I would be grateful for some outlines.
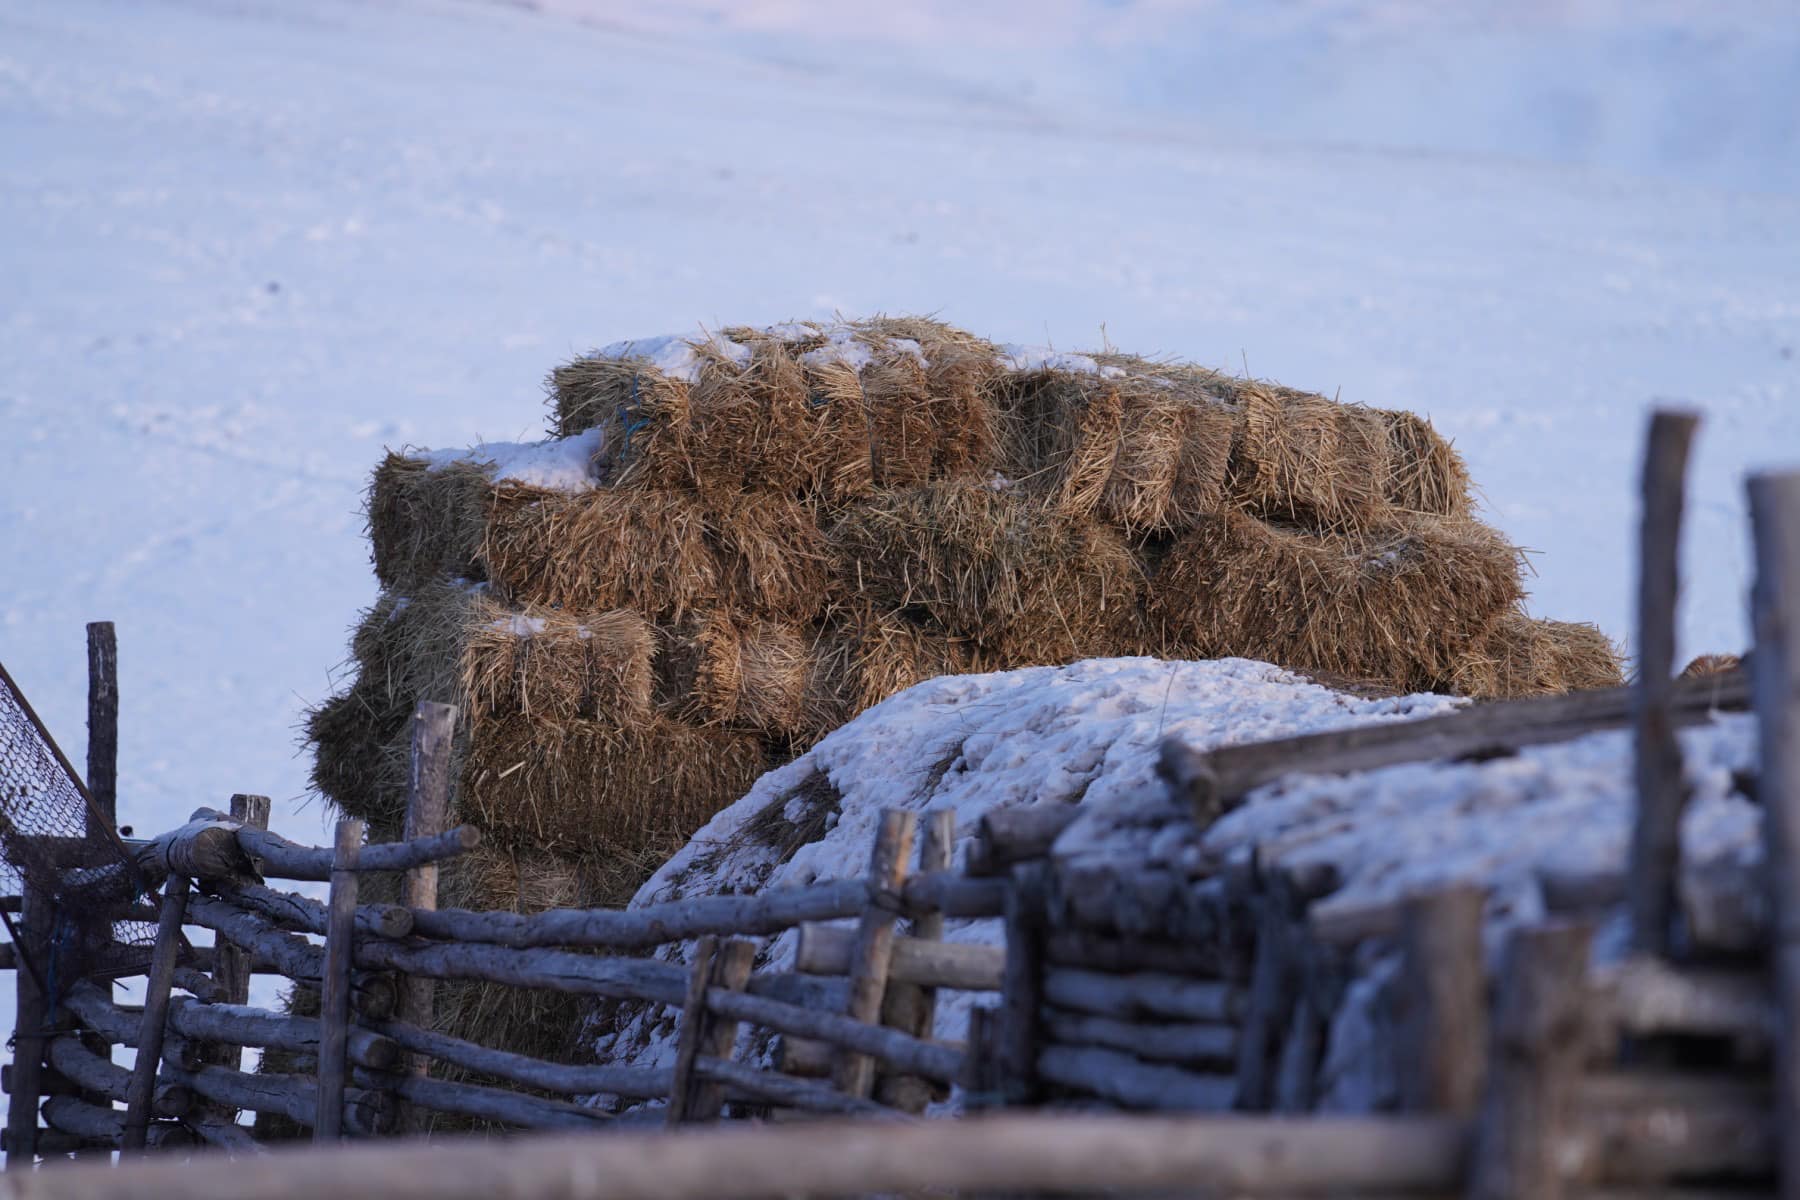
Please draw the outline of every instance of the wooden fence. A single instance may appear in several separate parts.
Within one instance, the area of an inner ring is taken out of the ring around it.
[[[1464,885],[1321,921],[1311,905],[1336,885],[1329,871],[1298,873],[1230,863],[1097,863],[1054,850],[1070,814],[1036,809],[988,814],[961,871],[951,863],[949,817],[885,813],[865,877],[756,896],[708,897],[628,911],[567,910],[529,916],[435,910],[429,868],[475,844],[472,829],[443,829],[430,732],[444,714],[423,711],[409,841],[368,846],[347,822],[332,849],[297,846],[267,831],[249,797],[133,849],[140,874],[163,888],[144,1006],[129,1010],[93,980],[67,986],[18,1033],[6,1143],[10,1160],[89,1149],[217,1146],[258,1161],[75,1167],[0,1179],[0,1196],[147,1195],[291,1198],[360,1191],[443,1200],[499,1194],[582,1197],[846,1195],[914,1190],[1515,1197],[1780,1195],[1800,1200],[1800,1051],[1800,474],[1753,479],[1757,642],[1748,675],[1670,684],[1678,504],[1646,504],[1640,634],[1651,679],[1615,692],[1480,708],[1448,717],[1197,755],[1165,747],[1169,808],[1198,830],[1255,786],[1289,771],[1334,772],[1503,752],[1611,727],[1633,730],[1640,802],[1629,870],[1614,878],[1540,881],[1553,913],[1513,934],[1497,973],[1486,966],[1482,891]],[[431,1031],[429,993],[436,980],[475,980],[680,1008],[676,1061],[669,1070],[542,1062]],[[1754,788],[1767,813],[1768,886],[1758,915],[1676,888],[1683,802],[1678,728],[1717,708],[1754,704],[1763,748]],[[1397,1082],[1393,1111],[1345,1119],[1317,1112],[1327,1039],[1361,970],[1382,952],[1398,958],[1383,1052]],[[412,1129],[421,1110],[604,1136],[514,1142],[504,1154],[477,1146],[384,1144],[311,1156],[261,1155],[233,1112],[279,1112],[328,1140]],[[666,1101],[656,1120],[682,1126],[715,1120],[727,1106],[821,1115],[828,1124],[651,1132],[572,1101],[591,1092]],[[248,1008],[242,981],[264,970],[320,988],[323,1014],[309,1019]],[[1664,415],[1654,424],[1645,493],[1677,492],[1691,422]],[[930,1038],[937,988],[997,992],[997,1004],[975,1009],[966,1047]],[[1593,918],[1624,905],[1631,915],[1631,950],[1595,966]],[[1001,917],[1004,948],[941,942],[945,917]],[[241,1070],[246,1045],[311,1056],[308,1074],[254,1074]],[[406,872],[405,905],[357,904],[357,881],[371,871]],[[793,971],[757,970],[749,940],[797,929]],[[745,1024],[780,1035],[772,1066],[733,1061],[731,1047]],[[911,1120],[952,1082],[975,1117],[937,1123]],[[693,941],[687,965],[608,954]],[[420,1071],[431,1060],[479,1073],[498,1084],[451,1083]],[[270,887],[273,879],[330,881],[325,903]],[[116,873],[90,867],[81,882],[99,900],[118,895]],[[217,950],[185,951],[186,925],[212,930]],[[1001,1110],[1136,1109],[1135,1118]],[[138,1049],[134,1071],[110,1063],[112,1045]]]

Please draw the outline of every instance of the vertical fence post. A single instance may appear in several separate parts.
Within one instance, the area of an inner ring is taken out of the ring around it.
[[[406,840],[440,834],[449,826],[450,768],[457,712],[454,706],[422,700],[413,715],[409,785],[403,836]],[[432,1029],[434,1022],[435,983],[428,978],[402,975],[398,981],[399,990],[398,1019],[421,1029]],[[402,879],[401,904],[412,909],[436,910],[438,899],[438,866],[434,861],[408,870]],[[428,1123],[425,1113],[402,1101],[397,1125],[404,1132],[424,1132]],[[408,1056],[405,1071],[420,1077],[427,1073],[428,1057],[416,1054]]]
[[[1417,897],[1406,905],[1403,922],[1404,970],[1402,994],[1407,1010],[1400,1029],[1401,1101],[1406,1110],[1472,1117],[1480,1103],[1485,1077],[1488,1034],[1486,979],[1483,944],[1484,891],[1476,885],[1459,885]]]
[[[117,827],[116,801],[118,722],[117,647],[114,625],[110,622],[95,622],[86,625],[89,669],[87,779],[88,790],[100,815]],[[99,841],[100,831],[89,830],[89,841]]]
[[[1800,1119],[1800,472],[1752,476],[1747,487],[1755,544],[1756,574],[1751,598],[1755,641],[1750,663],[1759,733],[1762,805],[1765,811],[1765,855],[1771,888],[1772,964],[1779,1018],[1776,1056],[1777,1128],[1789,1133],[1780,1139],[1779,1194],[1785,1200],[1800,1200],[1800,1140],[1792,1135]]]
[[[992,1068],[977,1072],[1000,1107],[1029,1104],[1038,1094],[1037,1060],[1043,989],[1045,913],[1049,883],[1044,862],[1028,862],[1013,867],[1006,895],[1004,917],[1005,954],[1000,1005],[993,1026],[983,1031],[983,1041],[993,1058]]]
[[[1679,545],[1685,495],[1685,474],[1691,443],[1700,418],[1694,413],[1659,410],[1652,415],[1643,465],[1637,622],[1638,678],[1634,698],[1634,753],[1638,801],[1629,882],[1633,945],[1641,953],[1668,956],[1680,843],[1680,820],[1685,801],[1682,760],[1670,713],[1675,651]]]
[[[878,1024],[889,971],[899,905],[899,894],[907,876],[917,820],[913,811],[884,810],[871,857],[870,875],[871,903],[862,916],[850,971],[847,1015],[861,1023]],[[841,1050],[835,1075],[836,1087],[847,1095],[866,1099],[872,1093],[875,1064],[867,1055]]]
[[[365,826],[361,820],[348,819],[337,822],[330,882],[320,1020],[320,1039],[314,1143],[332,1142],[342,1137],[345,1095],[348,1079],[347,1042],[352,979],[354,922],[358,888],[356,869]]]
[[[756,945],[748,939],[721,940],[708,935],[697,942],[678,1036],[677,1053],[667,1117],[668,1125],[714,1120],[722,1114],[725,1095],[723,1085],[699,1077],[695,1066],[701,1057],[725,1059],[731,1055],[739,1023],[714,1016],[707,1009],[706,992],[713,987],[741,990],[746,986],[754,964]]]
[[[1583,1059],[1582,1039],[1587,1010],[1587,975],[1591,930],[1582,924],[1554,924],[1517,931],[1508,946],[1496,1014],[1485,1101],[1477,1132],[1469,1195],[1472,1200],[1560,1200],[1566,1193],[1559,1143],[1571,1123],[1572,1089]]]
[[[17,929],[20,940],[15,967],[15,1028],[13,1038],[13,1059],[8,1101],[5,1151],[8,1169],[28,1169],[34,1163],[38,1142],[38,1111],[45,1047],[44,1031],[47,1014],[47,1000],[37,971],[47,960],[48,907],[34,890],[27,884],[22,887],[22,903]]]
[[[170,874],[164,889],[157,935],[145,988],[144,1007],[140,1023],[136,1057],[127,1090],[127,1108],[120,1145],[121,1152],[131,1153],[145,1148],[165,1034],[173,978],[182,946],[182,930],[190,887],[186,875]]]
[[[883,1004],[883,1023],[925,1040],[933,1037],[937,997],[934,988],[913,984],[890,985]],[[950,869],[953,861],[956,815],[953,809],[936,809],[928,813],[919,849],[918,868],[921,874]],[[908,1112],[922,1112],[935,1094],[931,1082],[913,1076],[889,1076],[879,1082],[879,1099],[890,1106]],[[941,911],[932,910],[913,917],[905,933],[914,939],[936,941],[944,935],[945,919]]]

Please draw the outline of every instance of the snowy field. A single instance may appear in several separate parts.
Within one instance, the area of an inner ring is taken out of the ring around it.
[[[1738,649],[1744,640],[1741,471],[1800,455],[1800,37],[1788,3],[1510,5],[1307,0],[1282,6],[1066,0],[949,5],[489,3],[482,0],[15,0],[0,7],[0,544],[0,654],[77,762],[84,751],[83,622],[119,623],[123,699],[121,818],[148,833],[237,791],[268,792],[288,833],[320,835],[294,733],[302,707],[327,695],[355,613],[374,598],[358,504],[382,447],[533,438],[544,428],[539,379],[560,358],[620,338],[708,324],[925,310],[1002,341],[1168,353],[1431,417],[1465,450],[1499,527],[1538,554],[1534,609],[1627,633],[1633,477],[1642,410],[1660,397],[1706,410],[1689,542],[1684,652]]]

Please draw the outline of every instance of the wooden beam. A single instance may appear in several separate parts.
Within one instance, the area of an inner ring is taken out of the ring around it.
[[[900,894],[909,870],[918,815],[909,810],[891,809],[883,811],[871,855],[869,877],[871,900],[859,922],[858,939],[851,970],[846,1016],[859,1023],[874,1024],[880,1020],[883,1000],[887,986]],[[847,1095],[868,1099],[873,1089],[876,1062],[868,1055],[842,1046],[835,1076],[836,1087]]]
[[[1347,774],[1414,762],[1447,761],[1509,753],[1528,746],[1568,741],[1600,730],[1625,728],[1633,721],[1636,689],[1624,687],[1477,705],[1441,716],[1353,728],[1200,752],[1171,737],[1162,747],[1163,772],[1178,796],[1204,812],[1229,811],[1252,789],[1286,776]],[[1674,683],[1670,693],[1669,713],[1672,726],[1681,727],[1710,720],[1716,711],[1748,708],[1749,680],[1742,670]]]
[[[899,936],[894,943],[890,972],[890,983],[982,991],[998,990],[1001,986],[1005,956],[1004,948],[976,943],[951,943]],[[853,962],[857,931],[839,926],[808,923],[799,927],[794,968],[803,973],[834,976],[847,975]]]
[[[830,1121],[771,1128],[709,1127],[674,1133],[519,1138],[498,1152],[492,1142],[398,1142],[320,1151],[279,1152],[251,1160],[157,1161],[119,1169],[83,1166],[0,1182],[0,1197],[36,1200],[128,1200],[165,1195],[190,1200],[298,1200],[302,1197],[380,1195],[386,1200],[488,1200],[496,1196],[554,1196],[561,1200],[779,1200],[798,1195],[825,1197],[896,1193],[1022,1194],[1171,1193],[1268,1197],[1313,1194],[1382,1196],[1453,1193],[1461,1183],[1467,1139],[1466,1125],[1446,1118],[1324,1117],[1303,1121],[1282,1118],[1061,1116],[1031,1114],[925,1122]]]
[[[343,1110],[349,1075],[347,1048],[358,883],[357,866],[365,830],[362,820],[339,820],[336,830],[320,1009],[321,1038],[317,1079],[318,1095],[314,1142],[327,1144],[343,1135]]]
[[[118,725],[119,705],[116,632],[112,622],[93,622],[86,625],[88,657],[88,717],[87,788],[94,803],[89,820],[103,820],[116,830]],[[87,836],[97,845],[107,844],[103,830],[90,829]]]
[[[454,706],[421,700],[413,716],[408,797],[402,837],[407,840],[438,836],[448,828],[452,779],[452,755],[458,711]],[[435,912],[438,906],[438,865],[430,861],[409,869],[402,877],[400,902],[408,916],[409,932],[415,912]],[[417,1028],[431,1028],[434,1020],[435,981],[423,976],[401,975],[398,1018]],[[424,1133],[424,1122],[404,1103],[399,1118],[401,1129]],[[423,1057],[415,1057],[406,1067],[406,1073],[423,1079],[428,1065]]]
[[[1484,1092],[1488,1035],[1488,1007],[1483,928],[1486,889],[1465,883],[1419,896],[1407,904],[1403,940],[1399,1061],[1403,1066],[1400,1101],[1406,1110],[1474,1116]]]
[[[1681,755],[1671,711],[1679,585],[1679,542],[1685,498],[1685,473],[1692,439],[1700,421],[1697,414],[1662,410],[1652,415],[1643,465],[1637,602],[1638,672],[1633,709],[1634,767],[1638,802],[1628,878],[1633,945],[1639,952],[1666,956],[1670,950],[1680,844],[1680,820],[1686,797]]]
[[[165,883],[160,918],[150,971],[145,988],[145,1002],[137,1041],[138,1051],[127,1096],[127,1111],[119,1148],[124,1155],[145,1149],[164,1037],[174,972],[183,943],[182,928],[191,884],[184,875],[171,875]]]
[[[8,1098],[6,1157],[8,1171],[25,1169],[35,1160],[40,1082],[46,1045],[44,1032],[48,1017],[47,1000],[36,972],[37,964],[47,962],[49,919],[48,906],[35,889],[25,886],[17,929],[22,969],[15,972],[15,1027],[13,1035],[13,1079],[15,1086]]]
[[[1756,640],[1752,657],[1760,751],[1762,805],[1766,814],[1764,858],[1771,887],[1772,964],[1779,1021],[1775,1069],[1779,1129],[1800,1129],[1800,472],[1752,476],[1747,487],[1754,536],[1756,572],[1752,596],[1752,622]],[[1800,1200],[1800,1138],[1781,1138],[1780,1195],[1786,1200]]]
[[[978,818],[974,842],[966,866],[967,875],[978,877],[1004,876],[1017,864],[1046,856],[1056,839],[1081,813],[1080,806],[1072,804],[1035,804],[1019,807],[991,810]]]

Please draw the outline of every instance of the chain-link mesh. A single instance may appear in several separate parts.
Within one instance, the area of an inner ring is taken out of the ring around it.
[[[137,868],[105,824],[81,783],[4,667],[0,667],[0,858],[0,880],[9,892],[47,899],[47,947],[19,946],[20,953],[40,959],[27,964],[54,993],[58,982],[71,982],[82,976],[130,971],[146,962],[156,937],[156,922],[144,919]]]

